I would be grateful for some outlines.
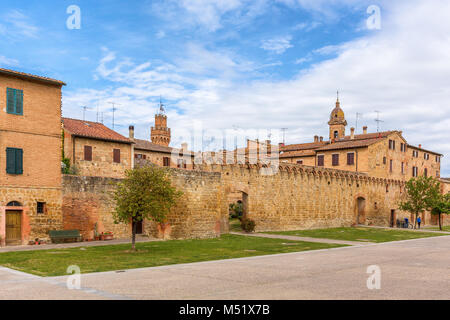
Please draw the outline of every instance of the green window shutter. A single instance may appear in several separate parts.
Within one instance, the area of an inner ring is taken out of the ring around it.
[[[15,90],[10,88],[7,88],[7,113],[14,114],[15,112]]]
[[[8,148],[6,149],[7,157],[6,155],[7,160],[6,171],[9,174],[23,174],[23,151],[22,149],[12,148]]]
[[[23,115],[23,90],[16,90],[16,104],[15,113],[19,115]]]
[[[15,173],[18,174],[23,174],[23,150],[21,149],[16,149],[15,155],[16,161]]]
[[[15,174],[16,170],[16,155],[15,149],[11,148],[7,148],[6,151],[7,159],[6,168],[6,172],[9,174]]]

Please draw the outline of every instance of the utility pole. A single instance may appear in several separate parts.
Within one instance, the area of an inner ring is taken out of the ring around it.
[[[111,103],[113,107],[112,108],[112,129],[114,129],[115,125],[114,120],[115,122],[115,111],[118,109],[114,106],[118,105],[117,106],[121,105],[114,102],[109,102],[110,105]]]
[[[376,111],[375,109],[375,111],[377,114],[377,119],[376,117],[375,122],[377,122],[377,132],[379,132],[380,126],[380,122],[384,122],[384,121],[380,119],[379,114],[380,116],[380,111]]]

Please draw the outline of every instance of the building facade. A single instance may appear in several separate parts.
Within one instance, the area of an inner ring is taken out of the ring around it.
[[[101,123],[67,118],[62,118],[62,123],[64,131],[64,156],[70,160],[71,169],[71,173],[83,176],[94,176],[116,178],[124,178],[126,170],[133,168],[133,142],[129,139],[110,129]]]
[[[350,135],[346,135],[347,121],[338,99],[330,115],[329,126],[329,140],[325,140],[321,137],[315,136],[313,142],[300,144],[280,145],[280,161],[320,167],[337,169],[368,174],[375,177],[404,180],[408,180],[412,177],[416,177],[420,175],[440,177],[440,165],[442,154],[432,151],[423,149],[421,145],[417,147],[409,144],[403,136],[401,131],[389,131],[368,133],[365,125],[362,134],[355,134],[355,128],[350,128]]]
[[[62,224],[61,201],[62,203],[61,186],[61,90],[65,84],[61,81],[0,68],[0,101],[1,105],[0,130],[0,245],[25,244],[37,238],[47,238],[49,229],[61,229]]]

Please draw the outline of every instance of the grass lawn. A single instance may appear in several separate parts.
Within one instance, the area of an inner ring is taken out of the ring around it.
[[[306,230],[289,231],[275,232],[266,232],[270,234],[276,234],[320,238],[353,241],[384,242],[420,238],[438,236],[446,234],[441,234],[428,232],[424,232],[401,230],[384,229],[364,227],[343,227],[339,228],[316,229]]]
[[[240,220],[236,218],[232,218],[234,219],[230,219],[229,222],[230,231],[236,232],[240,232],[244,231],[242,229]]]
[[[233,235],[224,235],[219,238],[198,240],[177,240],[148,242],[135,244],[138,252],[128,252],[132,244],[123,244],[117,245],[43,250],[10,252],[0,253],[0,265],[14,269],[42,276],[52,276],[67,275],[66,270],[69,265],[78,265],[82,273],[86,273],[156,266],[204,261],[264,255],[339,247],[342,245],[319,243],[315,243]]]
[[[440,231],[438,226],[436,227],[427,227],[422,230],[427,230]],[[445,232],[450,232],[450,226],[442,226],[442,231]]]

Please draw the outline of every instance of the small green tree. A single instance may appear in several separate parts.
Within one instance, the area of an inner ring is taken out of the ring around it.
[[[450,193],[448,193],[444,195],[441,195],[433,206],[431,212],[433,214],[438,215],[439,227],[440,230],[442,230],[442,226],[441,219],[442,214],[450,214]]]
[[[154,166],[146,166],[126,171],[126,178],[117,184],[117,187],[113,193],[113,197],[116,203],[116,207],[113,215],[115,223],[132,223],[132,250],[135,251],[136,227],[136,223],[148,219],[160,223],[164,221],[171,207],[175,204],[177,199],[182,193],[178,191],[173,187],[169,178],[167,169]]]
[[[414,224],[414,230],[416,227],[416,225],[418,214],[427,210],[431,210],[436,202],[440,195],[440,185],[439,181],[432,177],[421,176],[417,178],[412,178],[406,182],[405,188],[406,192],[406,200],[399,203],[399,208],[402,210],[407,211],[415,215]]]

